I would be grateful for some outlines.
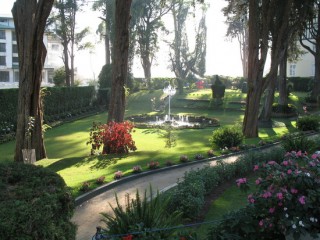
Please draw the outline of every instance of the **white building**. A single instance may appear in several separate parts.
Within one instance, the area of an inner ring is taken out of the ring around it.
[[[19,79],[19,68],[18,51],[15,32],[14,23],[12,16],[0,15],[0,88],[11,88],[18,87]],[[54,43],[48,42],[48,37],[46,34],[44,37],[44,43],[47,48],[47,52],[48,52],[43,71],[42,76],[42,86],[52,86],[53,84],[52,78],[54,67],[57,67],[55,58],[57,57],[50,52],[53,48],[57,48]]]
[[[314,77],[315,73],[315,59],[313,55],[308,51],[300,45],[301,49],[307,53],[301,56],[300,55],[300,60],[296,62],[288,62],[287,67],[287,77]],[[308,45],[311,49],[315,50],[315,46],[305,41],[304,44]]]

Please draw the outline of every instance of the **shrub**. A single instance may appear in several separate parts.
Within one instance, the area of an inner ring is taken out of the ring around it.
[[[61,67],[55,70],[54,71],[53,81],[55,85],[55,86],[59,87],[67,85],[66,84],[66,75],[65,68],[63,67]]]
[[[117,171],[116,173],[115,171],[114,178],[115,180],[119,179],[123,177],[123,172],[121,171]]]
[[[96,181],[96,183],[100,185],[104,183],[105,179],[105,176],[103,176],[99,177]]]
[[[151,161],[151,162],[147,164],[147,167],[152,170],[155,169],[159,168],[159,162],[155,161]]]
[[[187,155],[181,155],[180,158],[180,162],[185,163],[189,161],[187,160],[189,160]]]
[[[304,116],[297,119],[297,123],[296,123],[298,130],[303,131],[310,131],[312,130],[317,131],[319,128],[319,118],[317,116],[313,116],[312,115],[308,116]]]
[[[166,162],[166,166],[172,166],[173,164],[174,163],[170,160],[167,160]]]
[[[208,157],[214,157],[215,156],[214,151],[215,150],[210,149],[210,151],[209,149],[207,153]]]
[[[221,225],[212,229],[210,235],[221,232],[225,236],[232,234],[239,237],[247,239],[283,239],[285,235],[293,235],[294,239],[300,239],[300,236],[308,233],[311,235],[319,233],[320,227],[318,217],[320,213],[320,208],[318,203],[320,196],[320,188],[318,175],[320,168],[320,162],[318,159],[319,154],[313,154],[310,160],[302,151],[286,153],[284,160],[279,164],[274,161],[257,165],[253,168],[260,173],[260,177],[255,181],[259,188],[255,193],[248,195],[248,206],[236,214],[238,217],[231,219],[229,216],[223,220]],[[237,181],[240,188],[248,188],[247,183],[241,179]],[[212,239],[225,239],[224,237],[220,237]]]
[[[283,105],[278,104],[280,103],[273,103],[272,108],[272,112],[277,113],[283,113],[287,114],[296,113],[297,111],[297,109],[295,105],[291,104]]]
[[[178,223],[180,223],[181,213],[177,211],[172,212],[168,212],[169,198],[158,193],[155,197],[151,188],[150,189],[148,198],[145,190],[143,199],[140,195],[138,190],[135,199],[130,199],[130,195],[126,195],[126,203],[124,208],[120,203],[116,194],[116,207],[113,207],[113,214],[102,213],[103,219],[101,220],[105,223],[108,230],[106,230],[107,234],[119,234],[128,233],[134,236],[134,239],[144,239],[142,236],[135,236],[134,232],[148,230],[148,229],[165,228],[174,226]],[[152,233],[146,233],[148,238],[145,239],[169,239],[167,238],[175,232],[171,230],[158,233],[153,233],[157,236],[162,238],[154,238]]]
[[[134,174],[135,173],[139,173],[142,172],[142,169],[140,165],[136,165],[138,166],[134,166],[132,170]]]
[[[74,200],[63,179],[57,174],[47,169],[32,165],[11,163],[9,164],[0,164],[0,184],[1,188],[0,195],[0,233],[1,239],[19,239],[30,240],[34,239],[63,240],[75,239],[75,235],[76,229],[74,224],[70,220],[73,214],[74,206]]]
[[[213,135],[212,136],[209,140],[213,145],[222,149],[226,147],[228,148],[235,147],[239,146],[242,142],[244,137],[241,130],[238,126],[235,126],[231,127],[226,127],[218,128],[217,130],[213,131]]]
[[[194,159],[199,160],[205,159],[203,158],[205,157],[201,154],[196,154],[194,158]]]
[[[89,191],[90,183],[88,182],[83,182],[80,188],[80,191],[85,192]]]
[[[289,152],[292,151],[298,151],[299,149],[305,152],[309,152],[315,145],[315,142],[312,140],[307,138],[303,133],[298,133],[300,134],[289,134],[285,136],[281,144],[285,151]]]
[[[91,150],[91,154],[95,154],[97,150],[99,150],[103,143],[103,147],[102,154],[117,154],[128,153],[130,150],[135,152],[136,148],[135,143],[132,138],[131,132],[133,128],[133,124],[129,122],[125,122],[119,123],[115,122],[111,122],[107,124],[101,124],[93,123],[93,127],[90,130],[90,138],[87,144],[91,144],[92,148]]]

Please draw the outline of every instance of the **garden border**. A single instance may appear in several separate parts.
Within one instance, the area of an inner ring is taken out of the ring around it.
[[[218,160],[229,157],[242,154],[246,152],[257,151],[277,146],[282,142],[278,141],[265,145],[250,149],[222,155],[220,156],[216,156],[199,160],[196,160],[171,166],[168,166],[161,168],[144,172],[121,178],[121,179],[110,182],[103,185],[90,191],[79,196],[75,200],[75,207],[79,206],[85,202],[107,191],[112,189],[117,186],[135,179],[141,178],[155,173],[158,173],[187,166],[191,166],[196,164],[201,163]],[[319,134],[319,132],[312,131],[304,132],[307,137]],[[167,190],[170,188],[166,188]]]

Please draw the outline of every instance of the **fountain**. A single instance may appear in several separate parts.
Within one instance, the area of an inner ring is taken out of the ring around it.
[[[171,96],[175,95],[176,93],[176,89],[169,84],[168,86],[163,89],[163,92],[168,95],[169,98],[168,103],[168,119],[165,120],[169,122],[171,121],[171,108],[170,110],[171,106],[170,104],[171,100]]]
[[[163,89],[163,92],[168,95],[168,114],[164,115],[151,116],[146,114],[144,115],[131,116],[129,119],[135,123],[135,126],[146,127],[146,128],[153,127],[157,127],[165,125],[169,125],[176,128],[200,128],[205,126],[209,126],[213,127],[215,126],[219,126],[218,120],[212,118],[189,116],[185,115],[181,115],[171,116],[171,97],[176,94],[176,89],[169,84],[168,86]]]

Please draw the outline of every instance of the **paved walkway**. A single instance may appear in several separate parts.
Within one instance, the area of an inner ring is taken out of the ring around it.
[[[90,240],[95,233],[96,227],[100,225],[103,226],[103,223],[100,222],[101,217],[100,212],[106,212],[111,213],[111,209],[109,203],[113,206],[115,206],[115,193],[117,193],[120,203],[124,203],[126,194],[130,194],[130,196],[134,197],[137,189],[142,193],[152,185],[153,190],[158,190],[160,191],[177,183],[178,179],[182,179],[185,173],[193,169],[203,168],[204,166],[216,164],[216,160],[206,162],[200,162],[192,165],[188,165],[173,169],[171,169],[139,178],[137,178],[114,187],[110,190],[96,196],[76,207],[75,213],[72,220],[78,227],[76,240]],[[222,159],[227,162],[235,161],[240,155],[233,155]]]

